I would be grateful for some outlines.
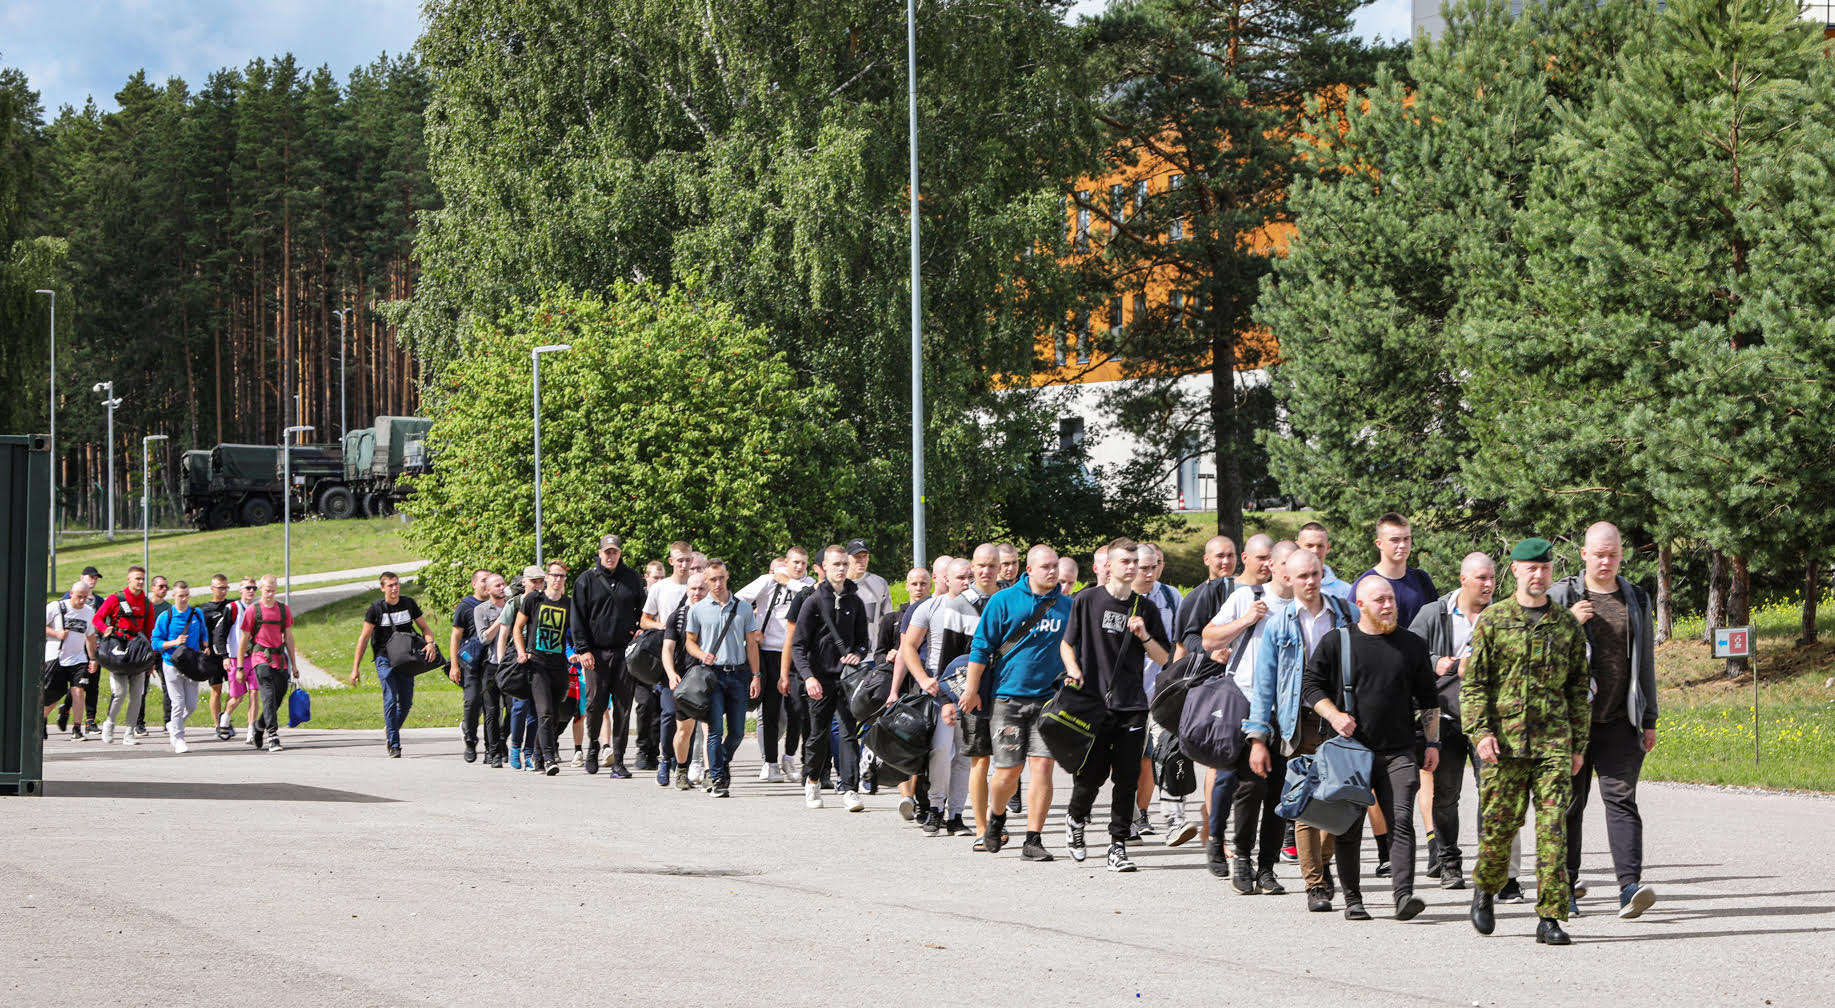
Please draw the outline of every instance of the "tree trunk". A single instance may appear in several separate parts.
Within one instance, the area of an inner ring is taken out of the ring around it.
[[[1750,574],[1747,558],[1744,554],[1736,554],[1731,559],[1726,618],[1728,626],[1749,626],[1751,622],[1750,593]],[[1736,658],[1728,660],[1727,675],[1733,677],[1742,674],[1751,667],[1748,659]],[[1751,636],[1756,637],[1756,631]]]
[[[1719,550],[1711,552],[1704,632],[1704,641],[1711,643],[1716,629],[1726,625],[1726,607],[1727,565],[1725,556]]]
[[[1666,642],[1673,636],[1673,546],[1666,541],[1659,549],[1658,560],[1658,576],[1655,609],[1656,628],[1655,639],[1658,644]]]
[[[1820,588],[1820,572],[1821,562],[1819,557],[1810,557],[1806,563],[1806,567],[1800,636],[1797,642],[1799,646],[1811,646],[1817,642],[1817,630],[1816,625]]]
[[[1216,479],[1217,533],[1239,544],[1243,541],[1241,494],[1234,378],[1235,366],[1235,334],[1228,323],[1235,314],[1223,312],[1206,297],[1206,303],[1200,306],[1201,318],[1210,330],[1212,387],[1210,409],[1215,449]]]

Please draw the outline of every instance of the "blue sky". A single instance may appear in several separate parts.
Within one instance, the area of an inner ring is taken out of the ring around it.
[[[155,83],[178,75],[195,89],[217,68],[243,66],[252,59],[292,52],[304,68],[326,64],[339,79],[385,52],[396,53],[410,49],[420,29],[418,0],[61,0],[0,0],[0,64],[21,69],[40,93],[49,120],[64,103],[79,107],[92,94],[102,109],[113,109],[113,95],[135,69],[144,68]],[[1402,38],[1409,34],[1410,0],[1378,0],[1358,12],[1357,27],[1369,37]],[[1107,0],[1078,0],[1076,13],[1098,12]]]

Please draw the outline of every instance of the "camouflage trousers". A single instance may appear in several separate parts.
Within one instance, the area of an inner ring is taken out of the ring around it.
[[[1480,846],[1473,877],[1475,887],[1494,894],[1504,885],[1510,845],[1521,827],[1531,794],[1535,804],[1538,917],[1567,920],[1571,888],[1566,867],[1566,813],[1572,790],[1571,759],[1564,755],[1527,758],[1504,757],[1494,764],[1481,764],[1479,820]]]

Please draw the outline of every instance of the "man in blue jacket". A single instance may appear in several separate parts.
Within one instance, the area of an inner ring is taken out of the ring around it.
[[[1073,604],[1058,587],[1058,553],[1049,545],[1039,544],[1028,551],[1026,574],[1015,584],[996,593],[985,606],[968,655],[967,682],[960,703],[961,714],[972,715],[985,707],[990,709],[994,775],[988,808],[1002,812],[990,815],[981,845],[990,853],[998,852],[1005,840],[1005,810],[1018,785],[1022,764],[1028,769],[1027,833],[1021,856],[1032,861],[1052,861],[1041,838],[1053,794],[1054,761],[1042,749],[1034,755],[1030,745],[1044,702],[1052,696],[1064,672],[1059,646]]]
[[[1294,589],[1294,602],[1273,615],[1257,650],[1249,717],[1243,723],[1250,746],[1249,764],[1251,771],[1266,778],[1276,767],[1270,747],[1278,740],[1283,758],[1312,754],[1326,735],[1317,717],[1304,710],[1300,702],[1303,671],[1320,639],[1337,629],[1354,624],[1359,619],[1348,602],[1321,592],[1322,563],[1314,553],[1301,549],[1288,555],[1282,571]],[[1335,848],[1333,835],[1299,822],[1295,828],[1295,844],[1307,890],[1308,910],[1316,912],[1331,911],[1334,888],[1328,865]],[[1206,853],[1217,863],[1223,860],[1221,848]],[[1222,845],[1223,839],[1214,833],[1209,844]]]

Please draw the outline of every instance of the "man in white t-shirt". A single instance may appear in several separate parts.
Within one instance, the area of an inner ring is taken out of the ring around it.
[[[1246,697],[1252,697],[1260,638],[1281,612],[1294,603],[1294,586],[1286,574],[1286,559],[1299,548],[1291,541],[1264,544],[1265,536],[1250,537],[1244,548],[1245,571],[1237,590],[1229,596],[1205,633],[1205,644],[1210,644],[1217,629],[1249,624],[1226,641],[1233,648],[1227,667]],[[1248,764],[1249,747],[1245,746],[1239,757],[1230,812],[1230,841],[1235,854],[1232,879],[1238,891],[1246,895],[1259,891],[1277,895],[1286,891],[1274,880],[1273,868],[1278,861],[1286,822],[1275,813],[1283,783],[1256,774]],[[1249,860],[1253,852],[1260,857],[1258,866]]]
[[[45,645],[41,697],[46,723],[65,697],[69,698],[72,710],[82,712],[85,708],[87,691],[93,690],[98,667],[95,658],[97,640],[93,628],[95,612],[90,584],[85,580],[80,580],[71,587],[69,599],[48,603],[45,609]],[[86,740],[82,722],[79,717],[71,722],[72,740]],[[41,724],[41,738],[49,732]]]
[[[789,763],[800,734],[799,723],[806,718],[793,690],[787,694],[779,691],[783,652],[787,646],[787,618],[791,602],[802,589],[814,587],[814,579],[807,576],[809,557],[804,547],[791,547],[780,562],[774,562],[770,573],[759,576],[734,594],[753,607],[756,621],[761,629],[760,662],[765,673],[757,729],[762,758],[759,781],[779,782],[792,779]],[[784,745],[780,758],[778,744],[781,731]]]

